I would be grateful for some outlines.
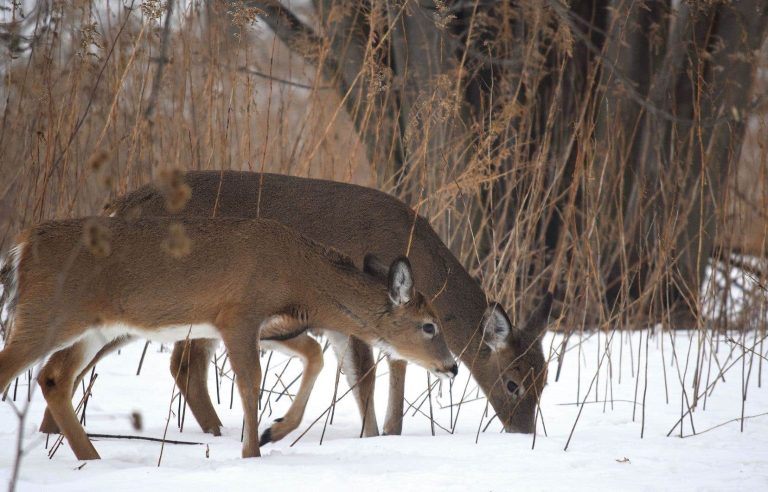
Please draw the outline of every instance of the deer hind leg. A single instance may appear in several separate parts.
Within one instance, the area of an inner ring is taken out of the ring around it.
[[[204,432],[220,437],[222,424],[214,408],[207,385],[210,360],[218,345],[218,340],[203,339],[189,340],[175,343],[171,359],[171,371],[182,394],[186,400],[192,413]]]
[[[0,354],[0,389],[5,388],[16,375],[45,356],[58,346],[66,346],[69,340],[61,339],[58,335],[67,331],[63,328],[52,332],[40,326],[36,323],[30,324],[23,322],[17,317],[5,348]],[[65,435],[76,452],[79,459],[92,459],[100,457],[90,443],[72,408],[71,401],[71,390],[73,383],[73,377],[68,380],[59,380],[64,390],[57,393],[64,396],[48,400],[50,392],[43,384],[43,393],[51,407],[53,416],[61,428],[65,431]],[[77,375],[77,369],[73,370],[66,369],[72,376]],[[49,334],[48,339],[42,340],[45,334]],[[68,409],[71,414],[67,414]]]
[[[330,331],[325,332],[341,365],[342,369],[352,390],[356,400],[363,424],[362,435],[366,437],[374,437],[379,435],[374,403],[375,375],[375,366],[371,347],[355,337],[351,337]]]
[[[260,456],[258,428],[258,400],[261,378],[260,357],[258,344],[259,332],[257,326],[248,326],[244,324],[224,327],[221,331],[223,340],[228,353],[229,361],[235,375],[243,406],[244,416],[244,438],[242,452],[243,458]]]
[[[54,354],[45,365],[38,376],[38,382],[48,405],[48,409],[58,427],[65,436],[77,459],[82,460],[100,459],[100,456],[90,441],[78,418],[72,403],[73,389],[78,379],[94,358],[110,341],[98,333],[90,333],[73,345]]]
[[[404,392],[404,385],[406,372],[407,362],[403,360],[388,359],[389,371],[389,393],[387,411],[383,428],[383,435],[400,435],[402,430]]]
[[[323,366],[323,353],[320,344],[305,333],[294,338],[279,342],[264,342],[264,347],[273,347],[282,352],[300,357],[303,365],[303,372],[299,390],[287,413],[281,418],[274,421],[270,428],[266,429],[260,438],[260,446],[272,442],[279,441],[299,426],[303,417],[307,403],[315,382]]]
[[[37,381],[45,381],[47,385],[54,385],[58,387],[62,386],[59,380],[60,372],[54,368],[63,366],[53,362],[60,357],[64,357],[68,360],[72,360],[75,355],[75,351],[83,349],[82,344],[85,342],[81,341],[70,347],[62,350],[54,354],[43,369]],[[87,362],[73,382],[71,397],[74,393],[79,383],[85,376],[96,364],[100,360],[105,356],[123,346],[135,338],[128,335],[114,339],[102,347],[89,362],[87,359],[88,355],[84,355],[82,363]],[[50,434],[60,433],[59,428],[48,407],[46,408],[40,425],[39,432]],[[55,363],[52,367],[51,362]],[[41,386],[45,390],[41,382]]]
[[[3,393],[6,388],[16,376],[42,359],[59,346],[65,346],[72,341],[62,337],[59,331],[51,331],[45,324],[34,321],[29,323],[25,316],[17,314],[12,322],[12,326],[4,347],[0,354],[0,393]]]
[[[36,362],[46,356],[49,351],[44,347],[31,341],[27,343],[17,341],[23,337],[14,337],[15,333],[13,331],[6,344],[0,354],[0,394],[3,394],[14,378]],[[16,323],[14,330],[18,328],[19,323]]]

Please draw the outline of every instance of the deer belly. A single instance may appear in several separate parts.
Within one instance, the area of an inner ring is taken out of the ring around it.
[[[217,339],[221,338],[219,331],[212,325],[207,323],[197,324],[172,325],[149,328],[120,323],[116,323],[98,327],[94,330],[96,335],[101,335],[105,340],[109,341],[122,336],[130,335],[162,343],[171,343],[188,339],[195,339],[200,338]]]

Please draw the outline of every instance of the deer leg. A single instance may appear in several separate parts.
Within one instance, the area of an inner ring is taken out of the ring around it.
[[[330,331],[325,332],[341,365],[342,369],[352,390],[356,400],[363,424],[363,437],[374,437],[379,435],[374,403],[375,372],[372,348],[358,339]]]
[[[70,397],[71,398],[80,382],[85,376],[96,364],[100,360],[106,355],[121,347],[135,338],[128,335],[114,339],[101,348],[89,362],[86,358],[82,362],[88,362],[88,364],[82,369],[74,380]],[[75,351],[83,350],[83,340],[54,354],[43,369],[38,380],[40,381],[45,372],[45,381],[50,381],[50,385],[61,386],[59,379],[59,372],[52,368],[62,366],[54,366],[49,370],[50,361],[62,357],[68,360],[75,360],[76,356]],[[49,409],[46,407],[39,429],[43,433],[54,434],[60,432],[59,428]]]
[[[61,432],[65,436],[77,459],[82,460],[100,459],[100,456],[90,441],[78,418],[72,403],[73,389],[84,368],[88,367],[96,354],[109,342],[99,334],[93,333],[88,335],[75,344],[54,354],[45,365],[38,376],[38,383],[47,402],[47,408]]]
[[[54,358],[54,365],[57,361],[62,365],[57,383],[52,385],[46,384],[45,375],[54,368],[41,372],[42,378],[38,378],[53,416],[79,459],[99,459],[98,454],[91,444],[76,416],[71,403],[71,396],[74,379],[82,365],[92,357],[98,349],[89,353],[81,349],[72,353],[72,358],[68,361],[62,357]],[[5,388],[12,378],[25,368],[30,366],[47,355],[56,347],[66,346],[73,341],[67,333],[77,333],[76,327],[61,327],[52,331],[36,323],[30,324],[22,322],[18,316],[14,321],[14,325],[4,350],[0,354],[0,388]],[[86,343],[83,347],[87,348],[93,345],[102,346],[107,342],[96,335],[89,335],[88,338],[94,337],[91,344]]]
[[[42,346],[36,345],[32,342],[28,343],[17,342],[12,332],[0,354],[0,394],[3,394],[14,378],[36,362],[46,356],[49,350]],[[17,321],[15,329],[19,324]]]
[[[260,358],[258,342],[259,331],[255,326],[244,324],[221,330],[224,343],[228,353],[230,364],[235,374],[239,393],[242,401],[244,414],[244,438],[242,452],[243,458],[260,456],[258,427],[258,401],[261,378]]]
[[[398,360],[388,359],[389,371],[389,393],[387,411],[383,428],[383,435],[400,435],[402,431],[403,408],[404,396],[404,384],[406,372],[407,362],[403,360]]]
[[[323,355],[321,345],[311,337],[305,333],[294,338],[279,342],[263,342],[263,347],[268,348],[272,346],[282,352],[300,357],[303,365],[303,372],[299,390],[287,413],[281,418],[274,421],[270,428],[266,429],[260,438],[260,445],[264,445],[270,442],[275,442],[280,440],[299,426],[303,417],[307,403],[315,382],[323,366]]]
[[[0,393],[4,392],[7,387],[16,376],[42,359],[49,354],[58,346],[64,346],[72,342],[59,332],[48,330],[44,323],[35,322],[31,323],[26,322],[24,317],[17,313],[3,349],[0,353]]]
[[[174,346],[171,358],[171,372],[176,380],[177,385],[187,402],[192,413],[204,432],[220,437],[222,424],[214,408],[207,385],[210,360],[218,344],[218,340],[202,339],[178,342]]]

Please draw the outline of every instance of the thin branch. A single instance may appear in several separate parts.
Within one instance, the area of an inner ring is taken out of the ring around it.
[[[334,86],[323,86],[315,87],[311,85],[301,83],[281,78],[268,74],[246,67],[239,67],[238,72],[250,74],[268,80],[276,82],[300,89],[324,91],[334,89]]]
[[[90,438],[119,439],[136,440],[141,440],[153,442],[160,442],[166,444],[191,445],[207,445],[207,443],[200,442],[172,440],[164,438],[159,438],[142,436],[130,435],[103,434],[95,433],[89,433],[86,435]]]
[[[744,420],[752,419],[768,415],[768,412],[758,414],[749,416],[743,416],[737,417],[721,423],[714,426],[698,432],[682,436],[684,438],[694,437],[702,434],[716,429],[724,426],[730,423],[736,422],[740,422]]]

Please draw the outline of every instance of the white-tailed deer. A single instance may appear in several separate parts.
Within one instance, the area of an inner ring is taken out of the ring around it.
[[[0,356],[0,390],[4,389],[17,374],[56,350],[75,345],[54,355],[37,378],[52,414],[79,460],[99,457],[78,420],[70,401],[75,377],[108,342],[129,335],[169,341],[203,338],[221,339],[227,349],[242,400],[245,419],[244,457],[259,456],[257,403],[260,383],[259,339],[287,339],[303,333],[308,327],[327,327],[413,361],[442,376],[451,377],[459,370],[445,343],[439,321],[428,300],[415,289],[409,261],[400,257],[393,262],[386,279],[357,270],[348,257],[318,244],[274,221],[241,219],[152,218],[135,221],[102,218],[47,222],[21,233],[11,256],[9,306],[13,310],[10,332]]]
[[[463,361],[483,390],[507,431],[533,433],[535,412],[546,378],[546,366],[540,339],[545,328],[552,298],[547,294],[523,326],[513,328],[500,306],[490,306],[484,293],[440,239],[426,220],[401,201],[380,191],[351,184],[281,175],[228,171],[198,171],[187,173],[184,178],[192,197],[176,215],[208,217],[262,217],[278,221],[317,241],[349,254],[358,263],[369,251],[387,262],[409,250],[417,284],[433,304],[442,321],[448,346]],[[182,359],[183,344],[177,344],[172,355],[171,370],[195,417],[205,431],[218,434],[221,425],[207,390],[207,377],[210,357],[216,347],[216,341],[194,340]],[[335,351],[339,356],[361,412],[365,436],[379,435],[372,398],[375,378],[372,369],[374,360],[370,346],[353,337],[331,337]],[[127,217],[173,215],[168,211],[169,193],[155,184],[148,184],[113,202],[106,212]],[[387,434],[400,434],[403,410],[403,384],[406,366],[402,361],[390,361],[390,396],[383,431]],[[299,342],[306,350],[301,357],[319,357],[319,351],[310,342]],[[272,440],[288,432],[287,423],[279,422],[272,427]],[[55,422],[47,415],[40,428],[44,432],[56,432]],[[104,353],[119,346],[122,340],[113,343]]]

